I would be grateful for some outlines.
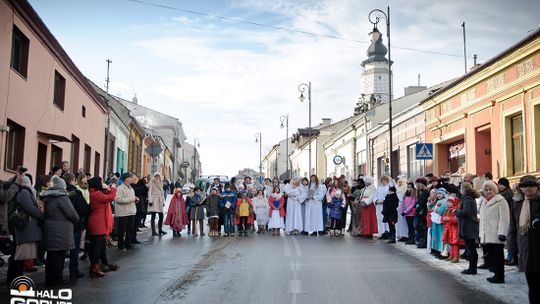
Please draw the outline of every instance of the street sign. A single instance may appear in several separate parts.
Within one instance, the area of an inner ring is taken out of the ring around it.
[[[159,155],[163,150],[159,144],[155,143],[154,143],[147,147],[146,151],[151,157],[155,157]]]
[[[345,159],[341,156],[339,155],[335,155],[337,156],[334,156],[333,161],[335,165],[339,165],[343,164],[344,160]]]
[[[416,144],[416,160],[432,160],[433,158],[433,144],[431,143],[418,143],[420,144]]]

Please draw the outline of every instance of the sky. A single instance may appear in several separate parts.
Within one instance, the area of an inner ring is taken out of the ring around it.
[[[486,61],[525,37],[540,26],[540,0],[456,0],[452,1],[436,0],[381,1],[371,0],[271,0],[144,0],[167,8],[126,0],[29,0],[33,7],[81,71],[98,86],[105,87],[106,59],[110,57],[110,93],[129,100],[136,94],[140,104],[180,119],[189,142],[199,138],[203,174],[225,174],[231,176],[244,168],[259,168],[259,145],[255,141],[255,134],[261,132],[263,153],[286,137],[285,130],[280,128],[280,116],[289,114],[290,134],[308,125],[308,105],[299,101],[298,86],[302,83],[312,82],[312,125],[320,124],[322,118],[332,118],[334,122],[350,116],[361,93],[361,63],[365,58],[372,24],[368,20],[369,11],[376,8],[384,10],[390,5],[391,39],[395,98],[402,96],[404,87],[417,84],[417,75],[421,74],[421,85],[431,86],[464,74],[462,23],[466,21],[468,65],[472,66],[472,55],[477,53],[479,64]],[[344,38],[336,39],[270,28],[213,17],[221,16],[294,30]],[[384,36],[383,43],[387,44],[385,25],[378,26]],[[189,13],[185,10],[208,14]]]

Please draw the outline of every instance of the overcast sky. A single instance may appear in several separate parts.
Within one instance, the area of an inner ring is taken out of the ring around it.
[[[360,93],[361,63],[364,59],[372,26],[366,17],[373,8],[385,9],[390,4],[392,55],[396,97],[403,96],[403,87],[417,84],[417,74],[421,74],[421,84],[429,86],[462,75],[464,71],[461,22],[466,21],[468,55],[478,54],[480,64],[523,38],[540,25],[540,0],[453,0],[362,1],[348,0],[323,1],[265,0],[196,1],[192,0],[146,0],[158,4],[297,30],[342,37],[357,42],[289,32],[122,0],[77,1],[73,0],[29,0],[35,9],[81,71],[98,85],[104,86],[106,74],[106,59],[111,58],[111,93],[130,100],[136,93],[140,104],[179,118],[190,142],[199,137],[204,174],[235,174],[244,167],[259,168],[259,145],[255,143],[255,133],[263,132],[263,151],[285,138],[285,131],[279,128],[281,115],[289,113],[291,132],[308,124],[308,106],[298,101],[298,84],[312,81],[313,115],[314,126],[324,117],[339,120],[351,115]],[[386,35],[385,25],[379,29]]]

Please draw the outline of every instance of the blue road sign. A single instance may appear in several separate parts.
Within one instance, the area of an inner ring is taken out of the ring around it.
[[[416,160],[432,160],[433,158],[433,144],[431,143],[418,143],[420,144],[416,144]]]

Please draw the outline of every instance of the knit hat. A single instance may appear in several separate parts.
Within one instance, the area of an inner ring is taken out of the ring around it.
[[[507,188],[511,187],[510,186],[509,180],[507,178],[503,177],[498,180],[498,184],[505,186]]]
[[[61,178],[58,176],[54,175],[51,179],[51,187],[48,189],[53,190],[65,190],[67,186],[66,187],[66,182]]]
[[[519,187],[536,186],[537,186],[538,188],[539,184],[536,177],[532,175],[526,175],[521,178],[519,183]]]
[[[444,188],[438,188],[437,191],[437,193],[441,193],[445,195],[448,193],[446,189]]]
[[[416,179],[416,183],[419,183],[424,185],[425,186],[429,185],[428,184],[428,180],[427,179],[423,177],[420,177]]]

